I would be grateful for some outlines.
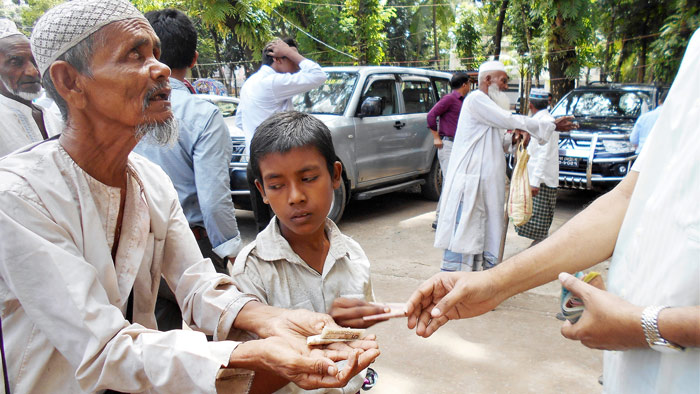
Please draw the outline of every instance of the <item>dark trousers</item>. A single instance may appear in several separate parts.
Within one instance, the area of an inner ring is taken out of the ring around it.
[[[270,207],[264,203],[262,195],[255,185],[255,180],[249,165],[247,173],[247,178],[250,194],[250,199],[256,222],[257,231],[260,232],[265,228],[266,228],[272,218],[272,215]]]
[[[155,314],[159,331],[166,331],[182,328],[182,313],[177,303],[175,296],[168,286],[166,281],[161,277],[155,308]],[[216,271],[220,273],[228,273],[226,266],[227,262],[227,258],[223,259],[214,253],[208,237],[204,237],[197,240],[198,245],[202,253],[205,258],[210,258]]]

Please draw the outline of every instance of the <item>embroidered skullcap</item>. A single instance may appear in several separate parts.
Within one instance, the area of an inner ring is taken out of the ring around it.
[[[147,22],[146,18],[127,0],[74,0],[59,5],[49,10],[39,19],[31,35],[31,43],[32,51],[40,72],[43,75],[51,64],[70,49],[101,28],[113,22],[131,19],[142,19]]]
[[[15,35],[24,35],[17,28],[14,22],[8,19],[4,18],[0,18],[0,39],[1,39]]]
[[[481,64],[479,68],[479,77],[480,79],[483,74],[483,73],[491,71],[501,71],[506,72],[506,70],[504,64],[497,60],[492,60],[494,61],[487,61]]]
[[[532,88],[530,91],[529,99],[544,100],[548,100],[549,96],[549,94],[546,90],[537,88]]]

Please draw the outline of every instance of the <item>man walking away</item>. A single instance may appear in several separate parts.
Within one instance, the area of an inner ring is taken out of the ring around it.
[[[553,219],[557,192],[559,167],[558,158],[558,147],[559,133],[554,131],[544,145],[532,143],[527,146],[530,157],[528,164],[528,172],[533,198],[533,210],[531,219],[523,226],[515,227],[517,234],[533,240],[532,246],[547,237]],[[533,119],[555,121],[547,109],[548,103],[548,94],[545,90],[532,88],[529,97],[529,109]]]
[[[455,73],[449,82],[452,89],[451,93],[442,97],[433,107],[429,112],[427,116],[428,126],[432,133],[434,138],[434,144],[438,150],[437,153],[443,177],[445,177],[448,165],[457,126],[457,122],[464,98],[470,92],[470,79],[467,73]],[[436,218],[432,225],[434,230],[437,226],[440,202],[438,200],[438,205],[436,211]]]
[[[245,153],[248,154],[250,143],[257,127],[270,116],[277,112],[292,110],[293,106],[291,98],[297,94],[311,90],[322,85],[326,79],[326,75],[318,64],[304,57],[298,52],[296,43],[290,37],[283,40],[277,39],[264,46],[262,57],[262,65],[259,70],[248,78],[243,85],[240,96],[241,101],[237,110],[236,119],[236,125],[244,131],[246,144]],[[256,188],[253,179],[248,175],[250,195],[258,231],[264,229],[268,224],[271,218],[270,212]]]

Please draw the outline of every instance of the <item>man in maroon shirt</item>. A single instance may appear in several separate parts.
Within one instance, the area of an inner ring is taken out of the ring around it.
[[[448,165],[456,130],[458,120],[463,100],[466,95],[470,90],[470,82],[468,74],[464,73],[455,73],[450,81],[450,85],[453,90],[450,94],[443,96],[428,113],[427,118],[428,126],[434,137],[434,144],[438,150],[438,159],[440,163],[442,173],[444,178],[447,171]],[[437,226],[437,217],[439,214],[439,201],[436,211],[436,218],[432,225],[434,230]],[[439,132],[437,119],[439,116]]]

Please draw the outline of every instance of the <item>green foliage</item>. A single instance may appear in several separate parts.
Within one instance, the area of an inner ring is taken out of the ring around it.
[[[486,59],[484,55],[484,49],[482,46],[482,35],[480,34],[478,22],[479,15],[477,10],[473,5],[459,8],[457,22],[454,31],[456,49],[463,65],[469,69],[475,69]]]
[[[378,0],[346,0],[344,8],[341,15],[340,24],[341,31],[349,33],[354,33],[354,39],[351,46],[346,49],[359,60],[356,62],[363,65],[372,64],[380,64],[383,60],[385,56],[384,50],[386,35],[384,31],[384,27],[386,23],[395,13],[394,9],[390,7],[386,7]]]
[[[670,84],[674,79],[679,67],[690,37],[694,31],[700,28],[700,1],[685,0],[675,1],[675,7],[672,11],[671,15],[665,20],[663,25],[660,30],[661,33],[656,41],[652,45],[652,59],[656,59],[653,67],[656,82]]]

